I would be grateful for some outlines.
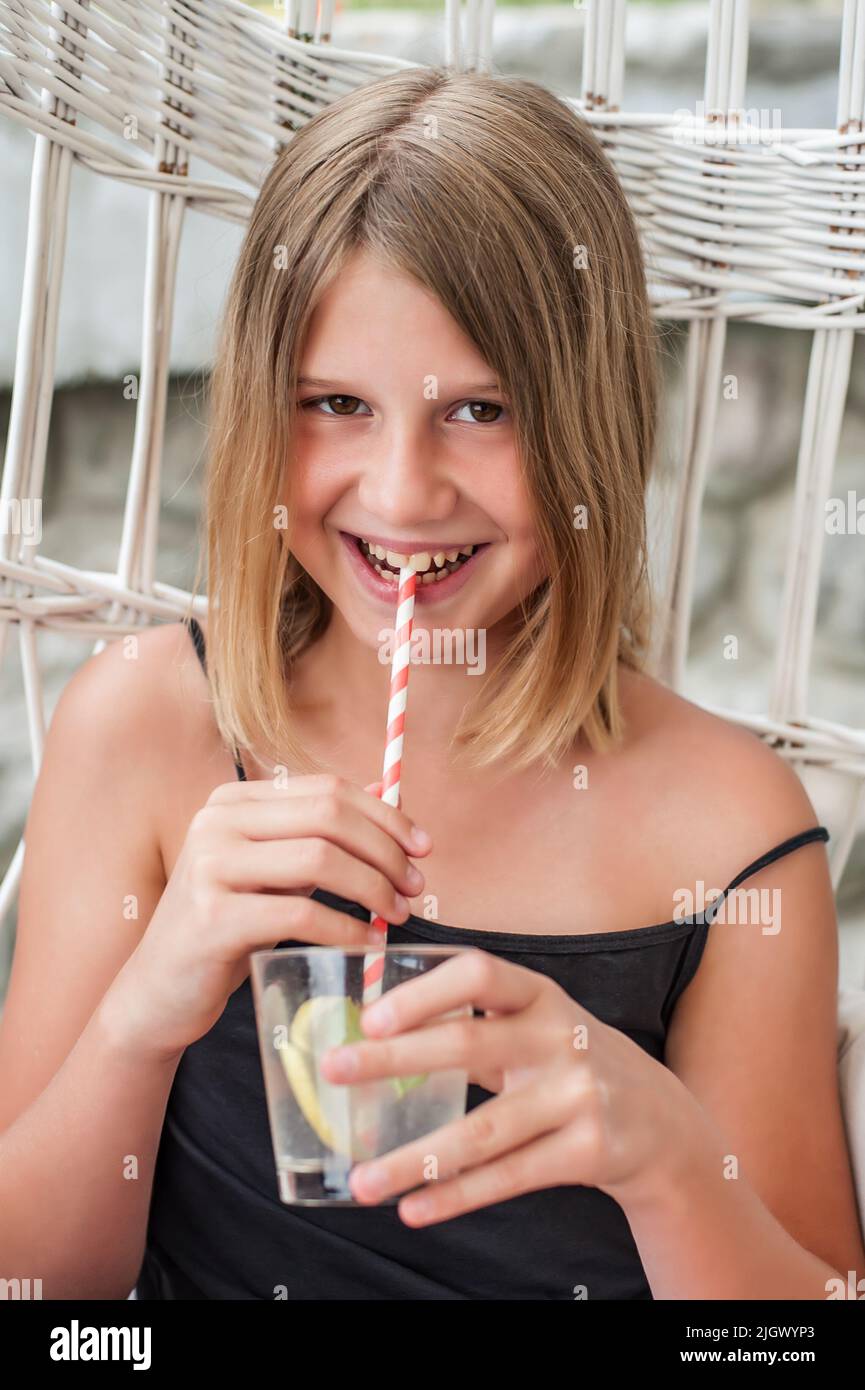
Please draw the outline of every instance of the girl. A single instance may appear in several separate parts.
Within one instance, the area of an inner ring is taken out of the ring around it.
[[[830,1280],[865,1268],[836,1081],[837,932],[822,828],[794,771],[756,737],[672,693],[643,670],[649,633],[644,507],[656,418],[652,328],[635,226],[612,168],[590,131],[566,104],[530,81],[413,67],[344,96],[306,125],[274,163],[259,194],[234,275],[214,377],[207,527],[209,622],[167,625],[111,645],[75,674],[55,712],[29,817],[17,949],[2,1030],[1,1273],[38,1272],[50,1297],[210,1298],[544,1299],[827,1298]],[[357,1208],[288,1207],[278,1200],[248,976],[249,952],[282,944],[364,944],[373,910],[392,923],[389,940],[477,948],[396,991],[364,1017],[366,1040],[325,1061],[333,1083],[464,1065],[471,1080],[466,1117],[353,1173]],[[376,796],[389,672],[380,655],[394,617],[395,568],[404,554],[419,568],[415,630],[483,637],[484,669],[438,661],[412,667],[401,807]],[[743,884],[783,907],[783,922],[724,911]],[[428,1018],[468,1001],[469,1021],[419,1028]],[[432,1148],[442,1161],[441,1177],[425,1183],[420,1160]]]

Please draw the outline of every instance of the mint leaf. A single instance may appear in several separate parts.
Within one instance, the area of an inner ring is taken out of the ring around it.
[[[366,1040],[366,1036],[362,1029],[360,1020],[361,1016],[361,1006],[347,996],[345,1002],[345,1035],[343,1041],[347,1044]]]
[[[423,1084],[428,1078],[428,1074],[424,1074],[407,1077],[395,1077],[390,1079],[399,1099],[402,1099],[407,1092],[417,1086]]]
[[[362,1008],[351,999],[346,997],[345,1023],[346,1031],[345,1043],[365,1040],[366,1036],[362,1030],[360,1020]],[[402,1099],[407,1092],[427,1080],[428,1074],[389,1078],[398,1098]]]

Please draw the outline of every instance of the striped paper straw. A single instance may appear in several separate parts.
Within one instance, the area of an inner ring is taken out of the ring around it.
[[[416,576],[414,568],[408,565],[400,569],[395,627],[395,646],[392,661],[381,796],[382,800],[395,807],[400,805],[400,781],[412,626],[415,600]],[[364,956],[363,977],[363,1007],[381,997],[385,952],[374,948]],[[370,918],[372,926],[381,933],[381,946],[385,947],[387,939],[387,922],[373,911]]]

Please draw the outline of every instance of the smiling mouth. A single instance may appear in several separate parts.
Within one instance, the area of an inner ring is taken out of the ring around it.
[[[415,552],[409,555],[382,547],[357,536],[351,537],[366,561],[384,580],[394,583],[398,581],[400,569],[408,564],[416,571],[418,582],[427,585],[442,581],[455,572],[474,554],[485,548],[489,543],[469,544],[444,550]]]

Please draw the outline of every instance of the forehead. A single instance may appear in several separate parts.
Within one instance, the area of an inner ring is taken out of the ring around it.
[[[480,352],[434,294],[416,280],[364,249],[355,251],[323,295],[312,314],[301,360],[301,374],[306,377],[329,378],[336,376],[383,372],[416,381],[429,375],[469,375],[479,383],[496,380]]]

